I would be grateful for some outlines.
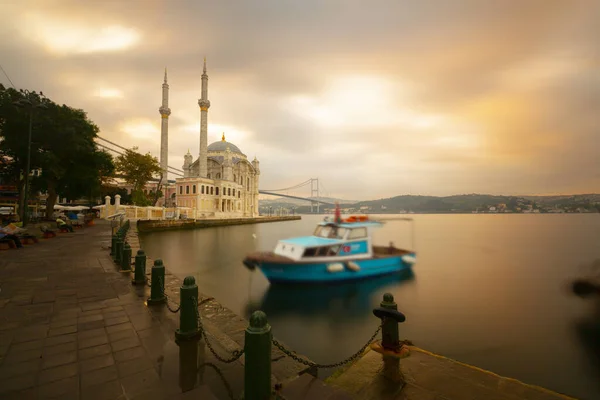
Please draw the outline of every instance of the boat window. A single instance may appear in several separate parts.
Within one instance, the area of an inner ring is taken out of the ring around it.
[[[346,228],[338,227],[333,225],[329,226],[318,226],[317,227],[314,233],[314,236],[326,238],[340,239],[343,238],[347,230]]]
[[[319,247],[318,249],[317,256],[327,256],[329,252],[330,247],[326,246],[322,247]]]
[[[364,228],[356,228],[352,229],[348,237],[348,239],[352,239],[365,238],[367,235],[367,229],[363,227]]]
[[[340,245],[336,245],[334,246],[330,246],[328,249],[327,257],[328,256],[333,256],[337,255],[338,252],[340,248]]]
[[[304,253],[303,256],[306,257],[313,257],[315,256],[317,252],[317,248],[307,248]]]

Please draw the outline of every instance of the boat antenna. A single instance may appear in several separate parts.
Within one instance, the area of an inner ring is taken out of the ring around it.
[[[341,217],[341,213],[339,205],[339,202],[336,201],[335,206],[335,222],[336,224],[340,224],[342,221]]]

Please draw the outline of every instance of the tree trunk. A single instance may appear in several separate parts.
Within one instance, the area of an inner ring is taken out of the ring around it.
[[[25,187],[24,189],[25,181],[23,180],[19,180],[17,184],[17,186],[19,194],[19,200],[18,213],[19,221],[23,221],[24,216],[25,204],[24,202],[25,198],[24,199]]]
[[[46,202],[46,219],[52,219],[53,214],[54,210],[54,206],[56,203],[57,195],[54,182],[49,181],[51,182],[48,182],[48,196]]]
[[[158,201],[160,198],[159,194],[162,187],[162,174],[161,177],[159,179],[156,190],[154,200],[152,205],[156,207],[156,205],[158,202]],[[166,203],[166,198],[165,200],[165,205]]]

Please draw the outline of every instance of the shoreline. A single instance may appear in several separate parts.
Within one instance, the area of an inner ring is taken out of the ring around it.
[[[137,232],[144,233],[175,230],[196,229],[201,229],[214,227],[229,226],[288,221],[301,220],[301,216],[294,216],[263,217],[251,218],[241,218],[219,219],[173,220],[137,220]]]

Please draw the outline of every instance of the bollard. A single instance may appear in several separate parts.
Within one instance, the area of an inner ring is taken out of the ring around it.
[[[400,368],[400,359],[409,355],[409,350],[403,347],[399,339],[399,333],[398,324],[404,322],[406,318],[402,313],[397,310],[397,305],[394,300],[393,295],[389,293],[385,293],[379,308],[373,310],[373,314],[382,320],[382,338],[381,343],[371,343],[371,349],[383,355],[383,376],[395,382],[404,382]]]
[[[198,287],[193,276],[186,276],[180,290],[180,328],[176,330],[175,334],[176,340],[188,339],[196,337],[201,333],[198,326]]]
[[[124,272],[130,272],[131,270],[131,266],[132,250],[130,245],[126,242],[123,246],[123,249],[121,255],[121,271]]]
[[[198,381],[199,361],[199,340],[188,341],[176,342],[179,348],[179,386],[183,393],[194,389]]]
[[[114,256],[115,252],[115,246],[117,238],[117,235],[115,234],[113,234],[111,240],[110,256]]]
[[[400,347],[399,338],[399,331],[398,322],[404,322],[402,321],[398,321],[392,318],[384,318],[382,326],[382,347],[387,350],[397,351]],[[383,296],[383,300],[379,305],[383,309],[397,311],[397,303],[395,303],[393,295],[389,293],[385,293]]]
[[[164,294],[164,288],[165,268],[161,259],[154,260],[154,264],[151,270],[151,289],[150,298],[147,299],[147,304],[158,304],[166,302],[166,297]]]
[[[135,263],[134,278],[131,283],[137,285],[146,283],[146,256],[144,251],[140,249],[137,253],[135,257]]]
[[[268,323],[266,314],[261,311],[255,311],[250,318],[249,325],[245,332],[245,343],[244,347],[245,355],[244,378],[244,400],[258,400],[269,399],[271,394],[271,347],[272,339],[271,328]]]
[[[123,248],[123,239],[120,237],[118,237],[115,244],[115,251],[114,260],[117,265],[120,265],[121,261],[121,257]]]

